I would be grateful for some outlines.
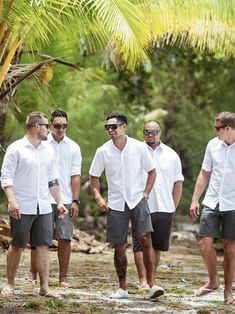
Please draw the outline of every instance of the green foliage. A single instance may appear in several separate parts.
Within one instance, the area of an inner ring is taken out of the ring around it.
[[[114,111],[120,111],[126,113],[129,119],[128,134],[142,140],[142,126],[144,121],[150,117],[159,120],[162,125],[162,140],[178,152],[182,161],[185,179],[182,199],[179,208],[180,213],[188,213],[195,180],[200,169],[206,144],[215,134],[213,130],[213,118],[215,113],[226,110],[234,111],[233,103],[235,95],[234,87],[235,79],[233,74],[235,69],[234,59],[220,59],[208,53],[200,53],[191,49],[168,48],[152,50],[151,63],[136,73],[124,72],[118,73],[111,68],[106,72],[101,66],[103,56],[98,54],[86,57],[75,49],[70,55],[70,61],[80,65],[81,71],[72,70],[61,65],[56,65],[56,69],[50,89],[54,101],[49,97],[45,107],[27,81],[18,88],[17,97],[21,113],[15,111],[15,107],[11,105],[5,132],[8,143],[23,135],[25,117],[28,112],[38,109],[50,114],[56,107],[68,111],[69,120],[68,135],[77,142],[81,147],[83,157],[82,176],[81,207],[85,213],[91,211],[92,215],[97,215],[95,202],[87,187],[89,168],[97,147],[103,144],[108,138],[103,126],[107,113]],[[102,192],[106,191],[106,184],[103,176],[101,182]]]

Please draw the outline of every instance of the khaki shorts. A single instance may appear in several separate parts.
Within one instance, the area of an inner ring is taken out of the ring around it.
[[[12,239],[12,245],[21,248],[25,248],[28,241],[30,234],[30,243],[31,247],[44,246],[51,246],[52,244],[53,233],[52,222],[52,213],[47,214],[35,215],[29,215],[21,214],[21,219],[17,220],[10,216],[11,233]]]
[[[53,238],[57,240],[62,239],[71,241],[71,240],[73,233],[73,219],[70,215],[71,211],[70,209],[71,205],[69,204],[64,204],[64,206],[68,209],[68,213],[63,219],[59,218],[59,212],[56,204],[52,204],[53,212],[53,224],[54,234]]]
[[[130,219],[131,221],[132,229],[138,238],[145,234],[153,231],[150,214],[147,201],[143,199],[137,204],[136,208],[135,206],[131,211],[126,203],[124,212],[119,211],[110,209],[108,213],[107,220],[107,232],[106,236],[107,242],[114,244],[122,244],[127,243],[128,229]]]
[[[233,211],[222,211],[224,212],[219,211],[219,206],[217,205],[216,209],[212,209],[206,206],[204,206],[202,212],[200,220],[200,225],[199,230],[198,237],[206,237],[219,238],[220,236],[225,239],[231,240],[235,240],[235,210]]]

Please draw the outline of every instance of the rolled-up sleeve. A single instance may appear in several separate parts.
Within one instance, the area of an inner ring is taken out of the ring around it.
[[[18,162],[18,151],[9,146],[7,149],[6,154],[5,154],[1,170],[1,184],[2,188],[9,186],[13,186],[14,176],[17,168]]]

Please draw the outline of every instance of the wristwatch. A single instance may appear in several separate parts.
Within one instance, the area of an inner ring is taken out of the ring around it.
[[[79,199],[75,199],[71,202],[73,203],[77,203],[75,204],[80,205],[80,200]]]

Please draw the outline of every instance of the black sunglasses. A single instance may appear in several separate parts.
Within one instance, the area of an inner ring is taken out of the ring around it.
[[[124,124],[123,123],[121,124],[108,124],[104,125],[105,130],[110,130],[108,129],[115,130],[120,126]]]
[[[53,127],[56,129],[62,129],[60,128],[65,129],[66,129],[68,124],[66,123],[62,124],[56,123],[57,124],[53,124]]]
[[[219,132],[218,131],[222,128],[225,128],[227,125],[223,126],[218,126],[220,127],[214,126],[215,131]]]
[[[42,125],[46,126],[47,129],[49,129],[49,124],[38,123],[38,125]]]
[[[145,130],[143,131],[144,135],[156,135],[160,133],[160,129],[158,130]]]

